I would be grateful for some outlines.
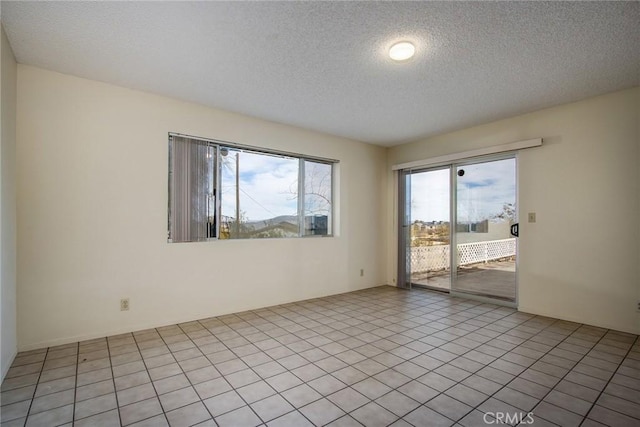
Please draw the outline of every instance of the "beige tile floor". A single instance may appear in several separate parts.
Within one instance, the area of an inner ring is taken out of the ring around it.
[[[640,426],[640,344],[637,336],[518,312],[514,310],[420,289],[405,291],[390,287],[377,288],[77,343],[19,353],[1,387],[1,426],[192,426],[323,426],[476,426],[535,421],[534,426]]]

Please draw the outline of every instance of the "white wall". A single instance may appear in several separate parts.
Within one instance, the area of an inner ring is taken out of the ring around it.
[[[16,84],[17,68],[13,53],[2,27],[0,25],[0,59],[1,78],[0,89],[0,126],[1,130],[0,167],[1,184],[0,191],[0,335],[0,381],[4,378],[17,352],[16,303],[16,170],[15,166],[16,158]]]
[[[18,347],[22,350],[96,337],[365,288],[384,283],[386,275],[384,235],[386,196],[384,190],[386,149],[287,126],[27,66],[18,65]],[[167,133],[172,131],[340,160],[338,202],[339,236],[331,238],[252,240],[167,244]],[[119,299],[130,297],[131,311],[119,312]]]
[[[519,212],[521,221],[519,245],[519,310],[640,334],[640,315],[635,308],[640,295],[640,118],[640,87],[631,89],[459,131],[390,149],[388,157],[389,233],[387,281],[393,283],[397,273],[396,258],[397,244],[395,206],[391,201],[397,198],[391,165],[532,138],[544,137],[544,146],[521,151],[519,159]],[[537,212],[537,222],[530,224],[525,221],[527,212]]]
[[[389,149],[385,149],[162,97],[19,65],[18,70],[17,165],[18,193],[18,349],[24,350],[353,290],[396,280],[395,185],[390,165],[541,136],[545,146],[520,153],[520,215],[537,212],[536,224],[521,223],[519,308],[524,311],[633,332],[640,333],[640,315],[634,310],[640,291],[640,88],[632,89],[484,125]],[[172,131],[340,160],[338,198],[339,236],[332,238],[237,241],[185,244],[166,244],[167,166],[167,133]],[[119,312],[119,299],[131,298],[131,312]],[[5,301],[3,268],[3,358],[5,338]],[[5,122],[3,117],[3,186]]]

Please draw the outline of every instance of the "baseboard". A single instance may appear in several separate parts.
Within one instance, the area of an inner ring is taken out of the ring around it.
[[[563,320],[595,327],[628,333],[636,335],[640,335],[640,326],[636,330],[624,328],[620,328],[619,325],[615,325],[606,323],[595,323],[585,322],[585,320],[577,318],[573,316],[569,316],[562,314],[554,313],[544,310],[534,309],[529,307],[523,306],[519,306],[518,311],[531,314],[553,318]]]
[[[385,284],[380,285],[372,285],[359,287],[341,292],[325,294],[321,294],[300,300],[285,300],[276,304],[265,307],[264,306],[258,307],[244,308],[238,311],[208,314],[204,316],[172,319],[161,324],[155,323],[148,323],[138,324],[127,327],[115,329],[105,330],[95,333],[79,335],[44,341],[23,345],[19,345],[19,351],[21,352],[56,346],[122,334],[149,329],[159,328],[176,324],[185,323],[212,317],[217,317],[240,312],[254,310],[281,305],[338,295],[381,286],[385,286]]]
[[[12,354],[7,360],[1,368],[1,372],[0,383],[3,381],[9,370],[17,354],[17,350],[14,350]]]
[[[158,328],[176,324],[189,322],[201,319],[187,318],[176,319],[170,320],[161,324],[155,323],[139,324],[128,327],[113,329],[95,333],[78,335],[43,341],[19,346],[19,352],[22,352],[68,344],[123,334],[149,329]]]

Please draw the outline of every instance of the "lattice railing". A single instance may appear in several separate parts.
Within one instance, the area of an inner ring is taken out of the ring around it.
[[[516,255],[516,238],[498,240],[458,244],[458,265],[466,265],[512,257]],[[449,269],[449,245],[437,245],[433,246],[411,247],[411,271],[414,273],[429,272]]]
[[[450,268],[449,267],[449,245],[438,245],[434,246],[410,247],[411,265],[411,271],[415,273],[436,271]]]

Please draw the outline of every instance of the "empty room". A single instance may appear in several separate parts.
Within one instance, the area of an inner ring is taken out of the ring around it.
[[[1,1],[0,262],[0,425],[6,426],[335,426],[639,426],[640,418],[640,2],[137,1]]]

